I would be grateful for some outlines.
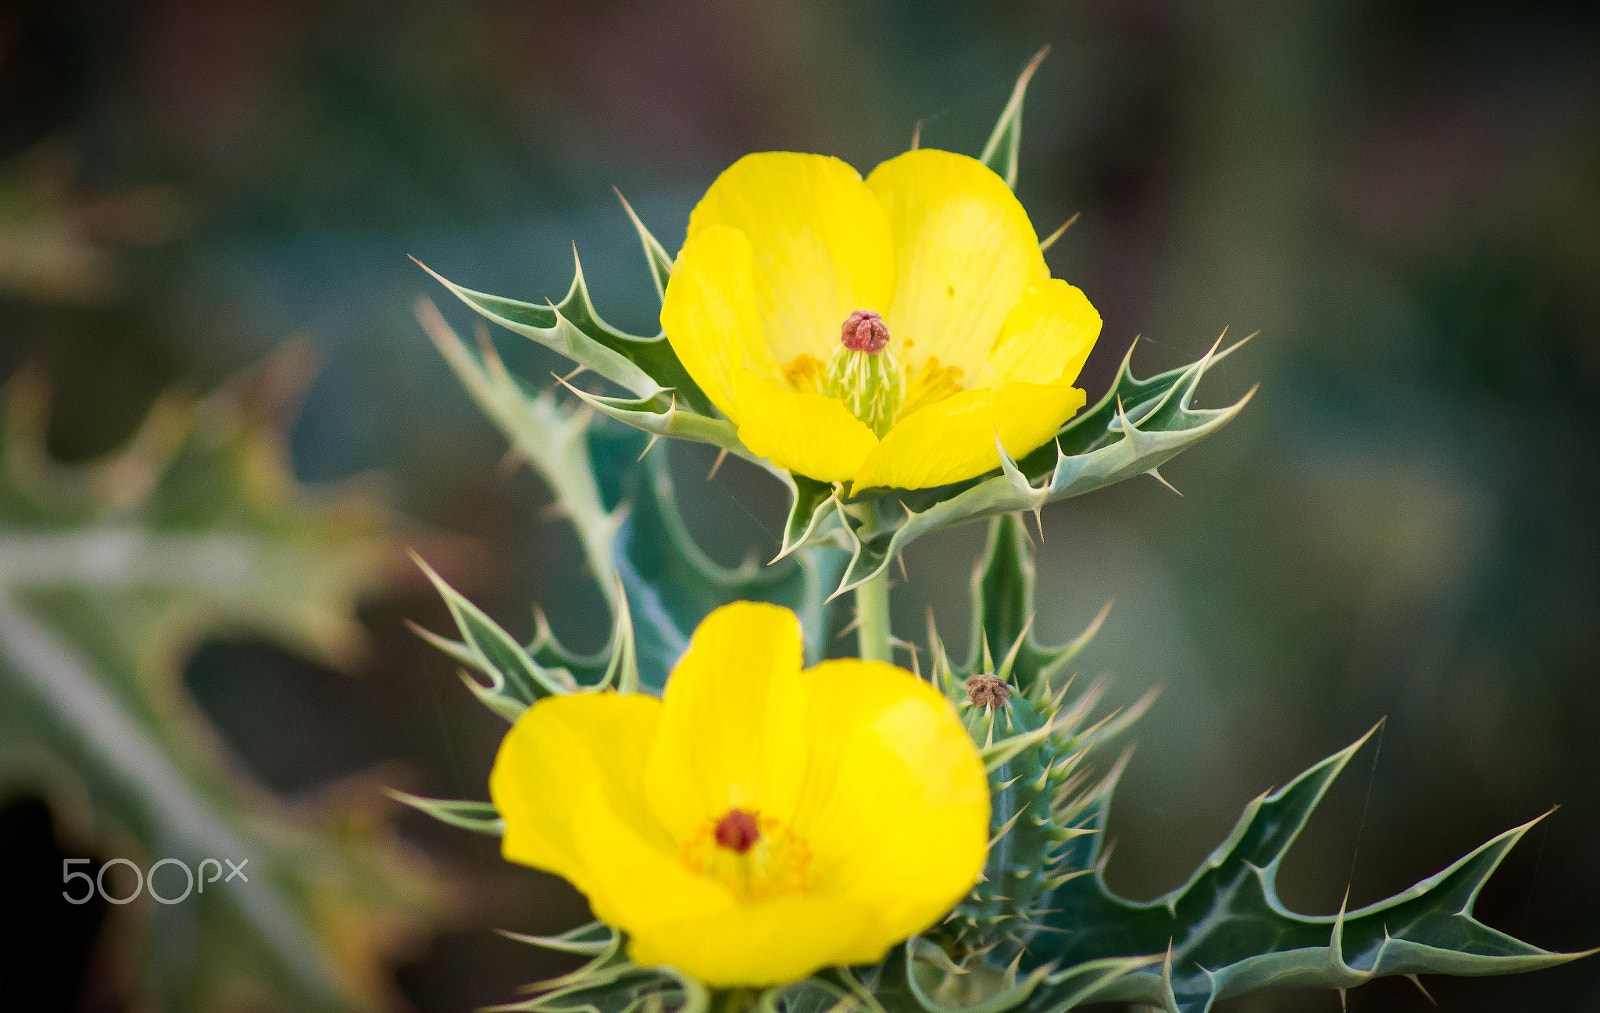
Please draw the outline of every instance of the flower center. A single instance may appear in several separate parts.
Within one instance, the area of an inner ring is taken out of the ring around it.
[[[890,347],[890,332],[879,313],[861,308],[851,313],[841,325],[840,343],[829,358],[820,387],[822,393],[839,400],[880,438],[888,433],[905,400],[906,378],[898,358]]]
[[[752,901],[806,891],[812,883],[810,847],[781,820],[739,808],[731,808],[719,818],[707,821],[700,830],[680,845],[680,859],[694,872],[719,881],[741,900]]]
[[[735,808],[731,810],[718,821],[714,834],[717,845],[740,854],[748,852],[761,836],[756,814]]]

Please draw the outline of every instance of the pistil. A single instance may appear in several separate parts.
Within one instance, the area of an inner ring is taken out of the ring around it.
[[[881,315],[874,311],[862,309],[852,312],[842,324],[839,345],[829,358],[821,386],[822,392],[843,402],[850,411],[881,439],[891,429],[905,399],[906,378],[900,363],[891,346],[891,335]]]

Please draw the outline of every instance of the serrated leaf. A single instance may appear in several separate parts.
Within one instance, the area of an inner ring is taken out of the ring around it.
[[[1050,973],[1049,968],[1038,967],[1019,978],[1016,973],[978,959],[959,965],[953,962],[943,949],[924,939],[916,938],[906,944],[906,978],[909,991],[925,1013],[1001,1013],[1026,1003],[1035,989]]]
[[[682,403],[703,415],[714,416],[714,409],[684,368],[665,336],[643,337],[627,334],[603,321],[594,307],[574,248],[574,277],[567,293],[559,303],[534,304],[483,293],[457,285],[418,262],[433,277],[484,318],[535,341],[628,390],[640,398],[653,398],[669,390],[675,392]]]
[[[589,458],[587,417],[562,409],[549,393],[530,394],[512,377],[485,334],[474,352],[455,334],[429,299],[419,299],[415,307],[417,318],[454,373],[484,414],[500,429],[515,450],[545,482],[554,496],[556,509],[573,524],[588,563],[603,593],[609,596],[617,588],[610,547],[620,518],[607,509]]]
[[[142,1008],[210,1011],[245,987],[263,1009],[335,1010],[385,1007],[387,949],[418,929],[442,899],[437,882],[376,820],[334,809],[321,816],[292,809],[241,772],[186,692],[179,668],[201,639],[218,630],[245,630],[334,663],[348,654],[360,633],[353,620],[356,597],[373,588],[389,551],[388,515],[371,495],[353,487],[314,494],[295,483],[283,460],[281,416],[309,375],[303,349],[291,346],[270,364],[203,402],[164,399],[124,451],[87,465],[61,466],[43,451],[47,406],[40,383],[22,375],[5,388],[0,448],[0,735],[9,779],[59,800],[66,778],[94,805],[93,848],[144,867],[171,857],[197,870],[204,859],[247,861],[249,882],[197,892],[179,903],[137,906],[141,952],[113,963],[139,973],[126,998]],[[55,776],[43,777],[28,756],[50,756]]]
[[[972,656],[966,672],[982,671],[980,654],[984,646],[1006,651],[1010,660],[1006,668],[1009,678],[1023,694],[1030,693],[1041,680],[1046,682],[1070,665],[1099,629],[1104,612],[1078,637],[1061,646],[1040,645],[1032,634],[1032,623],[1036,614],[1034,591],[1035,569],[1024,521],[1018,514],[1005,514],[991,519],[987,544],[972,577]]]
[[[1018,77],[1010,97],[979,157],[980,161],[1003,178],[1008,187],[1015,188],[1020,150],[1022,109],[1027,87],[1049,49],[1046,45],[1036,53]]]
[[[1127,901],[1110,891],[1103,878],[1104,834],[1086,838],[1089,874],[1073,878],[1052,892],[1050,924],[1060,944],[1033,955],[1062,968],[1137,952],[1171,951],[1170,967],[1127,974],[1091,992],[1085,1000],[1143,1002],[1180,1013],[1203,1013],[1219,1000],[1272,986],[1348,989],[1378,976],[1426,973],[1466,975],[1510,973],[1553,966],[1585,954],[1547,952],[1482,924],[1471,916],[1476,895],[1512,845],[1534,824],[1523,825],[1496,837],[1445,870],[1395,896],[1354,911],[1327,916],[1304,916],[1289,911],[1276,896],[1275,881],[1280,863],[1333,780],[1365,740],[1366,736],[1283,787],[1252,802],[1232,832],[1181,888],[1148,902]],[[1103,830],[1111,789],[1109,783],[1091,819]]]
[[[714,609],[735,600],[768,601],[794,609],[801,618],[809,663],[820,660],[825,648],[828,625],[823,600],[842,563],[842,553],[814,547],[768,567],[751,558],[742,566],[730,568],[719,565],[704,554],[685,525],[678,510],[667,463],[667,445],[652,450],[636,473],[625,522],[618,534],[616,562],[633,616],[641,684],[658,693],[700,619]]]
[[[606,397],[569,386],[570,391],[584,403],[607,417],[653,436],[683,439],[715,446],[765,467],[771,467],[762,460],[754,457],[737,437],[737,426],[725,418],[709,416],[681,408],[672,392],[638,400]]]
[[[421,558],[413,553],[413,559],[426,575],[445,602],[462,635],[462,641],[476,661],[475,669],[489,675],[493,681],[487,689],[525,707],[546,696],[574,692],[578,686],[571,674],[563,669],[550,669],[538,664],[513,637],[447,583]]]
[[[788,487],[790,494],[790,507],[786,520],[782,544],[778,558],[787,556],[802,546],[822,539],[822,534],[835,518],[837,508],[836,491],[832,484],[780,470],[775,473]]]
[[[617,195],[638,235],[658,298],[664,300],[665,291],[673,266],[673,260],[662,245],[649,231],[626,198],[617,190]]]
[[[1094,408],[1068,422],[1055,440],[1015,462],[1000,448],[1002,473],[932,490],[882,493],[884,500],[898,499],[902,518],[867,529],[854,512],[838,512],[853,558],[835,594],[849,591],[882,572],[911,541],[933,530],[1003,514],[1037,511],[1049,502],[1078,495],[1149,472],[1222,427],[1241,411],[1254,392],[1221,409],[1193,409],[1192,398],[1207,369],[1239,348],[1243,341],[1219,352],[1215,348],[1195,363],[1142,380],[1132,376],[1130,348],[1109,391]],[[892,508],[879,505],[880,517]]]
[[[494,836],[501,836],[506,825],[491,802],[426,798],[390,788],[388,793],[391,797],[436,819],[456,827]]]
[[[621,935],[595,922],[555,937],[537,937],[506,933],[508,937],[542,947],[591,956],[590,960],[575,971],[525,987],[533,996],[522,1001],[486,1008],[492,1010],[537,1013],[707,1013],[711,996],[705,987],[668,967],[646,968],[631,963],[623,953]]]
[[[820,661],[826,639],[825,592],[835,583],[844,558],[837,550],[812,545],[771,567],[752,560],[739,567],[722,567],[703,554],[679,516],[666,463],[668,446],[652,447],[636,434],[557,406],[549,392],[531,395],[509,374],[487,340],[475,352],[461,341],[425,299],[417,305],[417,317],[468,391],[554,493],[560,513],[575,527],[597,581],[616,611],[626,610],[630,622],[603,655],[580,659],[561,647],[542,619],[534,642],[523,649],[463,597],[436,580],[463,632],[462,642],[433,637],[444,651],[490,679],[489,686],[469,680],[469,686],[488,706],[512,718],[544,692],[564,692],[621,678],[626,668],[611,669],[619,650],[629,650],[640,687],[658,692],[697,623],[712,609],[738,599],[768,600],[797,610],[807,635],[807,657]],[[619,483],[622,491],[602,489],[601,474]],[[611,401],[577,393],[602,411]]]

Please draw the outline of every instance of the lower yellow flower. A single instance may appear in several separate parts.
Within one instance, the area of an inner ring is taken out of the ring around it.
[[[985,858],[990,808],[987,780],[975,747],[945,697],[907,671],[881,662],[835,659],[803,671],[801,631],[795,614],[778,606],[741,602],[716,610],[700,625],[661,698],[608,692],[547,698],[520,716],[499,749],[490,781],[491,797],[506,823],[502,852],[508,859],[564,876],[586,895],[597,918],[628,933],[630,958],[643,966],[669,965],[712,986],[769,985],[797,980],[822,967],[876,962],[896,943],[935,924],[977,881]]]
[[[739,439],[756,454],[810,478],[867,487],[926,488],[971,478],[999,466],[998,441],[1015,458],[1045,444],[1085,404],[1085,393],[1073,385],[1101,330],[1101,318],[1080,289],[1051,277],[1029,217],[1003,180],[974,158],[923,148],[883,162],[864,180],[845,162],[817,155],[777,152],[746,155],[722,174],[695,209],[660,311],[664,332],[691,377],[738,429]]]

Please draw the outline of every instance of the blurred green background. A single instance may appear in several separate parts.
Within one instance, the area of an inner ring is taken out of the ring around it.
[[[1140,898],[1172,887],[1223,836],[1243,803],[1388,718],[1290,858],[1283,885],[1289,903],[1322,914],[1399,890],[1500,831],[1560,805],[1512,857],[1478,909],[1487,922],[1554,949],[1600,945],[1600,35],[1583,5],[1477,0],[1012,3],[378,2],[371,0],[13,0],[0,16],[0,378],[39,365],[56,385],[49,446],[63,460],[86,460],[116,447],[169,384],[208,391],[294,335],[306,335],[322,363],[289,436],[295,474],[310,483],[381,471],[413,543],[510,630],[531,635],[533,602],[580,648],[602,643],[605,611],[537,481],[502,464],[503,442],[470,405],[410,316],[418,292],[442,298],[406,254],[473,288],[522,297],[561,295],[575,239],[600,308],[620,327],[653,333],[653,293],[614,184],[672,250],[694,202],[720,169],[748,150],[789,149],[837,154],[864,171],[910,142],[976,152],[1027,56],[1053,45],[1027,101],[1019,194],[1042,234],[1082,212],[1048,257],[1055,272],[1085,289],[1107,323],[1085,376],[1093,400],[1136,334],[1142,374],[1192,360],[1222,331],[1262,334],[1208,381],[1211,405],[1262,385],[1240,420],[1165,471],[1183,497],[1143,480],[1045,510],[1038,626],[1048,639],[1075,634],[1109,597],[1116,605],[1084,668],[1114,675],[1119,701],[1163,685],[1118,798],[1111,883]],[[354,679],[250,638],[210,642],[187,663],[186,683],[249,771],[289,798],[368,770],[421,793],[480,798],[499,731],[403,620],[445,629],[445,612],[421,581],[399,569],[362,615],[370,639]],[[402,829],[465,886],[462,912],[397,967],[398,989],[418,1010],[454,1011],[511,998],[513,987],[557,967],[489,929],[554,930],[577,920],[582,904],[560,883],[499,863],[492,845],[417,818]],[[0,797],[0,849],[38,864],[8,864],[11,923],[46,927],[0,969],[0,997],[30,975],[65,983],[59,1009],[130,1009],[104,972],[115,921],[51,901],[59,855],[82,853],[36,798]],[[721,561],[774,551],[783,507],[776,484],[732,461],[707,482],[710,453],[674,451],[691,523]],[[966,640],[966,575],[983,533],[975,526],[917,542],[893,608],[899,634],[919,639],[929,608],[957,646]],[[1523,978],[1426,982],[1443,1008],[1600,1010],[1600,961]],[[1426,1010],[1429,1001],[1403,980],[1351,992],[1350,1010]],[[1283,993],[1220,1006],[1227,1010],[1333,1010],[1334,995]],[[507,359],[533,379],[558,367],[554,359],[502,334]],[[51,884],[26,907],[25,867]]]

